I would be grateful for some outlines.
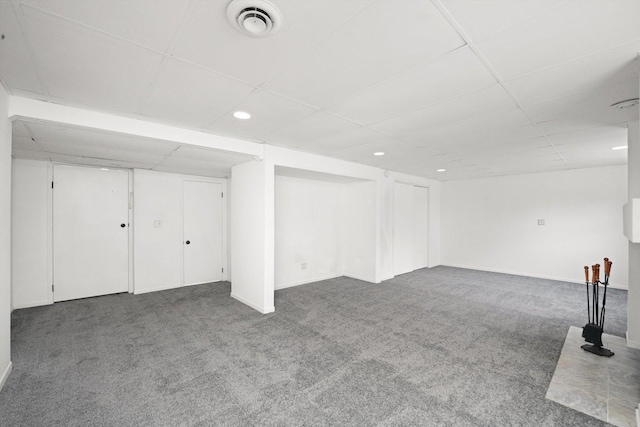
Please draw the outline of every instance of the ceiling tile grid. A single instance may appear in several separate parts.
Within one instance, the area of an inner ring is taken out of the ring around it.
[[[302,150],[440,180],[469,178],[546,169],[586,167],[625,162],[626,152],[611,153],[610,146],[623,140],[627,121],[638,119],[638,107],[620,110],[609,108],[612,103],[638,96],[640,36],[640,0],[402,0],[355,0],[346,2],[317,0],[271,0],[285,18],[281,32],[262,38],[247,37],[227,23],[226,9],[231,0],[148,0],[124,1],[15,0],[0,2],[0,24],[4,37],[0,42],[0,80],[11,94],[192,128],[211,133]],[[30,139],[29,126],[16,125],[14,154],[85,159],[112,157],[111,161],[179,171],[188,167],[179,150],[165,155],[152,151],[136,151],[136,144],[120,146],[115,137],[79,135],[53,127],[45,138]],[[237,159],[219,160],[213,152],[208,170],[199,157],[192,160],[193,169],[224,174]],[[253,114],[249,121],[240,121],[231,115],[239,110]],[[447,166],[447,173],[435,173],[438,164]],[[386,151],[384,156],[373,156],[373,151]]]

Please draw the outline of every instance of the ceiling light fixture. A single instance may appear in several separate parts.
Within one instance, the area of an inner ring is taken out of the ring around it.
[[[243,111],[237,111],[233,113],[233,115],[234,117],[241,120],[247,120],[251,118],[251,114],[248,113]]]
[[[616,146],[611,148],[611,150],[621,150],[626,149],[629,147],[626,145],[622,145],[624,146]]]
[[[437,172],[444,172],[447,170],[445,169],[437,169]]]
[[[386,153],[382,152],[374,152],[373,155],[376,156],[382,156]]]
[[[280,27],[282,23],[282,17],[276,6],[265,0],[233,0],[227,8],[227,18],[232,26],[244,34],[255,37],[263,37],[275,33]]]
[[[629,99],[622,101],[617,102],[611,105],[610,107],[620,109],[631,108],[639,104],[639,98],[631,98],[633,99]]]

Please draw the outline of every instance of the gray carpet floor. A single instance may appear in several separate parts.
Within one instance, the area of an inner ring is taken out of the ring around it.
[[[467,425],[596,426],[604,423],[544,398],[570,325],[581,326],[586,322],[586,291],[582,285],[443,267],[416,271],[376,285],[344,277],[276,291],[276,313],[264,316],[230,298],[230,284],[223,282],[135,296],[122,294],[60,303],[12,312],[12,346],[13,371],[0,395],[0,426],[103,426],[254,425],[463,426]],[[622,336],[626,329],[626,291],[608,290],[606,332]]]

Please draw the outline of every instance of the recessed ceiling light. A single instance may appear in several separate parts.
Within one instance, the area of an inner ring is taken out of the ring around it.
[[[376,156],[382,156],[386,153],[382,152],[374,152],[373,154]]]
[[[110,170],[107,168],[101,168],[101,170],[106,171]]]
[[[626,149],[629,147],[626,145],[622,145],[624,146],[620,146],[612,147],[611,150],[621,150]]]
[[[233,114],[235,118],[243,120],[246,120],[251,118],[251,114],[248,113],[243,111],[237,111],[233,113]]]
[[[444,172],[447,170],[445,169],[437,169],[437,172]]]

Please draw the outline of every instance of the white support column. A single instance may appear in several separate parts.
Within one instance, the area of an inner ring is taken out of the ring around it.
[[[233,275],[231,296],[264,314],[274,312],[274,186],[274,167],[267,162],[255,160],[232,167],[231,234],[231,262]]]
[[[11,318],[11,224],[11,160],[12,128],[8,113],[9,97],[1,83],[0,86],[0,390],[11,372],[10,344],[11,340],[10,322]]]
[[[627,338],[627,345],[636,348],[640,348],[640,243],[635,243],[629,242],[629,276],[628,299]],[[628,122],[628,199],[640,198],[640,128],[639,121]]]

